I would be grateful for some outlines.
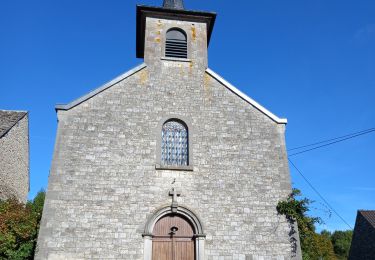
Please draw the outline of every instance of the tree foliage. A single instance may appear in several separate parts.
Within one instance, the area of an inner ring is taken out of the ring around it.
[[[289,221],[293,222],[297,221],[298,228],[300,237],[301,248],[303,257],[304,260],[318,260],[322,259],[327,260],[335,260],[336,258],[333,250],[333,246],[329,235],[324,233],[320,234],[315,232],[315,224],[323,222],[319,217],[312,217],[308,215],[309,207],[312,201],[306,198],[302,198],[298,199],[298,197],[301,197],[301,192],[297,189],[293,189],[293,190],[289,197],[284,201],[280,201],[278,204],[277,209],[279,213],[285,215]]]
[[[331,239],[334,249],[334,251],[338,260],[343,260],[348,259],[351,243],[353,234],[353,230],[349,230],[345,231],[336,231],[331,235]]]
[[[33,255],[34,255],[39,227],[45,196],[45,191],[40,191],[32,202],[30,201],[25,204],[21,203],[16,199],[12,198],[4,201],[0,201],[0,259],[12,259],[16,260],[33,259]]]

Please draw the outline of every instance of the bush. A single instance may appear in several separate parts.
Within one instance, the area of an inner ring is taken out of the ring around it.
[[[45,192],[41,190],[33,200],[26,203],[26,205],[13,198],[4,201],[0,201],[0,259],[10,259],[14,260],[33,259],[36,245],[45,196]]]
[[[310,204],[313,202],[306,198],[302,198],[298,199],[298,197],[301,197],[301,192],[297,189],[293,189],[293,191],[287,199],[287,200],[279,202],[277,208],[279,214],[285,215],[288,220],[292,222],[298,221],[297,222],[300,237],[300,241],[302,253],[303,260],[317,260],[321,259],[330,260],[336,260],[334,252],[332,243],[329,236],[325,233],[319,234],[315,232],[315,224],[322,223],[321,219],[317,217],[312,217],[307,214],[309,210]]]

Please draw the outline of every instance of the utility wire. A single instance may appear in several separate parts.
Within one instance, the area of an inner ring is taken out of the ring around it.
[[[370,132],[375,130],[375,128],[371,128],[369,129],[368,129],[353,133],[338,137],[329,139],[314,143],[297,147],[289,149],[287,150],[289,151],[298,150],[304,148],[313,146],[329,142],[334,141],[348,137],[359,134],[364,133]]]
[[[305,145],[287,150],[290,151],[300,150],[304,148],[313,147],[308,149],[307,149],[297,152],[290,154],[289,157],[315,150],[324,147],[332,145],[341,142],[354,138],[367,134],[374,132],[375,132],[375,128],[370,128],[365,130],[338,137],[325,140],[307,145]],[[352,229],[351,225],[348,224],[348,223],[328,202],[320,193],[297,167],[292,161],[290,158],[288,158],[288,159],[290,163],[293,167],[302,177],[305,181],[310,187],[323,201],[344,223],[351,229]]]
[[[349,137],[343,138],[341,136],[341,139],[338,138],[330,139],[332,140],[336,140],[336,141],[329,142],[329,143],[317,146],[309,149],[303,150],[302,151],[290,154],[289,157],[297,155],[304,153],[321,148],[335,144],[341,142],[354,138],[360,136],[374,132],[375,132],[375,128],[373,128],[366,131],[359,132],[355,134],[350,135],[346,135]],[[324,143],[328,141],[321,141],[323,142],[318,142],[320,143]],[[305,147],[312,146],[313,144],[305,146]],[[296,148],[292,149],[294,150],[298,149]],[[338,140],[336,139],[340,139]],[[317,142],[316,144],[318,144]],[[301,146],[300,148],[302,148]]]
[[[288,159],[290,163],[295,169],[303,178],[306,182],[313,190],[335,214],[351,229],[353,229],[348,223],[327,201],[318,191],[312,184],[304,175],[291,160],[289,157]]]

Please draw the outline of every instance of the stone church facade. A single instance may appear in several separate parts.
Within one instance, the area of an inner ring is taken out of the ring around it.
[[[137,56],[144,59],[144,63],[70,104],[57,106],[58,126],[55,148],[35,259],[134,259],[155,260],[278,259],[300,259],[298,241],[293,243],[292,227],[283,216],[277,214],[276,205],[292,191],[284,136],[286,120],[277,117],[208,68],[207,50],[216,15],[212,13],[184,10],[182,1],[164,1],[163,7],[137,6]]]

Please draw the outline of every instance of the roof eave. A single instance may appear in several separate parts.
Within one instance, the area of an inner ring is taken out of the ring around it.
[[[132,75],[145,68],[147,64],[143,63],[138,66],[124,73],[112,80],[99,87],[85,95],[67,104],[59,104],[55,105],[55,108],[56,112],[69,110],[82,103],[95,96],[100,93]]]
[[[280,118],[271,112],[254,100],[238,89],[230,83],[216,73],[212,70],[208,68],[206,72],[222,84],[231,91],[254,107],[261,112],[278,124],[282,124],[286,125],[288,122],[286,118]]]

